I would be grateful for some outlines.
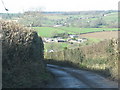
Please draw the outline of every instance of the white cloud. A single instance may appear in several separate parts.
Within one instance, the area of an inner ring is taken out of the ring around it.
[[[42,8],[40,7],[45,8],[42,10],[49,11],[76,11],[91,10],[114,10],[116,9],[117,11],[118,7],[118,1],[120,0],[3,0],[6,6],[9,10],[11,12],[20,12],[34,7],[35,8]],[[1,12],[5,11],[1,2],[0,3],[0,12]]]

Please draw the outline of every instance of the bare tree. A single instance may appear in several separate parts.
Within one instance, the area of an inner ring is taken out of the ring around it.
[[[42,12],[41,8],[33,8],[29,10],[25,12],[24,11],[23,19],[20,21],[27,26],[34,27],[38,27],[42,26],[42,20],[43,16],[41,12]]]

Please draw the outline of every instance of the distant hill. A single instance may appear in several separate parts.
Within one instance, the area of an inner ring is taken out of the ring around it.
[[[22,24],[29,27],[52,27],[56,25],[61,26],[71,27],[88,28],[117,28],[118,26],[118,12],[115,10],[110,10],[106,11],[80,11],[72,12],[74,11],[68,12],[49,12],[33,11],[29,11],[22,13],[8,13],[10,14],[4,13],[0,13],[0,17],[4,19],[9,19],[17,21]]]
[[[63,11],[59,11],[49,12],[50,11],[46,12],[41,12],[44,14],[65,14],[63,15],[67,14],[65,15],[71,15],[72,14],[73,15],[80,14],[84,13],[82,14],[89,13],[89,14],[92,13],[90,14],[95,13],[108,13],[117,12],[117,10],[109,10],[107,11],[103,10],[99,11],[95,10],[97,11],[66,11],[68,12]]]

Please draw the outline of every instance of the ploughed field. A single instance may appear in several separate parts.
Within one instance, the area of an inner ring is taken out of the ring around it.
[[[89,38],[94,38],[101,39],[105,39],[118,38],[119,36],[120,31],[105,31],[103,32],[97,32],[91,33],[83,34],[79,35],[82,37]]]

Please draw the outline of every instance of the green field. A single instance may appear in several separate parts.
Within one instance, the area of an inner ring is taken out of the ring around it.
[[[38,33],[39,36],[44,37],[51,37],[55,35],[57,33],[64,33],[65,31],[57,29],[58,28],[48,27],[34,27],[34,28]]]
[[[91,28],[89,27],[93,28],[92,27],[96,28],[95,27],[97,28],[97,26],[94,25],[101,22],[102,22],[103,25],[98,25],[98,27],[105,27],[106,28],[112,26],[113,24],[116,25],[118,21],[118,14],[117,12],[113,12],[113,13],[104,14],[104,16],[102,15],[103,13],[96,14],[98,13],[94,14],[90,14],[92,13],[86,14],[71,15],[55,15],[57,14],[49,15],[44,15],[44,18],[47,18],[44,23],[50,21],[48,22],[53,24],[43,24],[46,25],[52,25],[57,24],[57,22],[60,24],[64,24],[65,22],[70,24],[70,26],[73,26],[87,28],[87,27]],[[87,23],[88,21],[91,26],[87,25],[87,26],[85,25],[89,23]],[[115,27],[114,25],[113,27]],[[81,18],[83,19],[80,19]],[[82,26],[81,25],[82,23]]]
[[[95,15],[91,14],[86,14],[72,15],[59,15],[55,14],[53,15],[45,15],[43,16],[51,20],[55,19],[54,20],[62,19],[66,19],[70,17],[75,18],[89,17],[95,16],[96,18],[92,18],[91,21],[92,19],[95,20],[93,19],[100,18],[101,14],[93,14]],[[117,12],[113,12],[113,13],[106,14],[106,16],[104,16],[104,19],[107,20],[114,20],[118,18],[118,13]]]
[[[106,31],[119,30],[116,28],[84,28],[70,27],[60,27],[59,29],[65,30],[65,31],[74,33],[78,34],[83,33],[95,32],[100,31]]]
[[[50,51],[48,50],[60,51],[60,50],[64,50],[64,48],[69,46],[69,44],[67,43],[45,43],[44,46],[45,52]]]
[[[102,18],[107,22],[113,21],[117,21],[118,19],[118,13],[111,13],[106,16]]]
[[[84,28],[70,27],[32,27],[38,32],[38,36],[39,35],[42,37],[51,37],[55,35],[55,34],[62,33],[75,34],[79,34],[93,32],[102,31],[106,31],[119,30],[116,28]]]

